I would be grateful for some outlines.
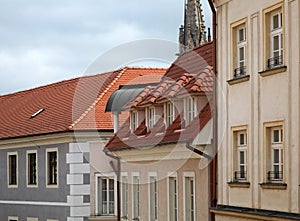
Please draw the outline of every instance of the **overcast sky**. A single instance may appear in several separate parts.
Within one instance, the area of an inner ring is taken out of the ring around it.
[[[183,22],[183,10],[184,0],[56,0],[1,0],[0,15],[0,94],[5,94],[23,90],[83,75],[89,64],[102,54],[121,44],[144,39],[161,39],[177,43],[178,35],[178,29]],[[201,0],[205,14],[206,26],[210,26],[210,10],[205,0]]]

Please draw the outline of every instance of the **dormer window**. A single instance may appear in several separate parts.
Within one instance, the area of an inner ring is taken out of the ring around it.
[[[147,110],[147,125],[148,129],[154,128],[153,127],[155,123],[155,116],[154,107],[149,107]]]
[[[167,104],[166,102],[165,109],[165,119],[167,128],[170,124],[172,124],[172,123],[174,119],[174,114],[173,103],[169,102]]]
[[[131,122],[131,131],[135,131],[137,129],[138,125],[138,115],[137,111],[132,111],[131,114],[131,119],[130,117],[131,121],[130,124]]]
[[[194,118],[195,116],[195,101],[194,97],[189,97],[188,99],[187,97],[186,104],[186,119],[188,125]]]

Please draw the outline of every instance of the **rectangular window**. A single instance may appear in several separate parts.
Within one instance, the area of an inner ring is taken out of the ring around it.
[[[158,190],[157,177],[155,176],[150,176],[149,179],[149,202],[150,208],[149,206],[150,221],[156,221],[158,218]]]
[[[246,75],[247,57],[247,42],[246,23],[246,19],[243,19],[243,20],[236,23],[232,25],[232,38],[233,44],[232,42],[233,60],[233,65],[234,71],[233,78],[237,78],[242,77]]]
[[[283,147],[282,143],[283,137],[283,131],[281,127],[274,127],[276,128],[271,128],[271,171],[268,171],[268,180],[271,181],[281,181],[283,178]]]
[[[57,149],[47,149],[46,152],[47,161],[46,159],[47,166],[47,185],[52,186],[57,186],[58,184],[58,154]]]
[[[264,137],[266,146],[266,152],[265,150],[266,156],[265,155],[266,172],[266,181],[269,182],[283,182],[284,174],[284,137],[283,122],[281,121],[282,122],[277,122],[265,123],[264,128],[265,126],[265,133]]]
[[[102,178],[102,177],[98,179],[98,191],[99,197],[98,195],[99,203],[99,211],[101,215],[113,215],[115,212],[115,198],[114,183],[114,179],[110,178]]]
[[[188,221],[194,221],[195,219],[195,190],[194,177],[186,177],[184,178],[185,186],[185,207],[185,220]]]
[[[122,215],[121,215],[123,219],[128,219],[128,177],[126,176],[122,176],[122,190],[121,188],[122,194],[121,193],[122,201],[121,199],[122,204]]]
[[[148,107],[147,116],[148,120],[147,118],[147,123],[148,129],[154,128],[153,127],[155,123],[155,118],[154,107],[150,107],[149,109]]]
[[[18,184],[18,157],[17,152],[10,152],[12,153],[8,153],[8,185],[12,187],[16,187]]]
[[[186,104],[186,115],[187,125],[194,119],[195,115],[195,99],[193,97],[189,97],[188,99],[187,97]]]
[[[246,73],[246,30],[244,26],[243,26],[239,28],[237,32],[238,36],[237,49],[238,60],[237,63],[237,69],[235,69],[235,77],[237,77],[244,76]]]
[[[166,105],[166,111],[165,109],[166,113],[165,115],[166,117],[166,124],[167,128],[171,123],[172,125],[172,123],[174,119],[174,114],[173,103],[169,102]]]
[[[237,171],[235,171],[235,180],[245,180],[247,177],[247,135],[246,131],[241,131],[237,132],[237,146],[236,151],[237,149]]]
[[[169,205],[168,211],[169,213],[169,221],[178,221],[178,187],[177,178],[173,176],[168,178],[168,190],[169,197],[168,195]]]
[[[18,221],[18,217],[9,216],[8,219],[8,221]]]
[[[138,115],[137,111],[132,111],[131,114],[131,119],[130,117],[131,121],[131,129],[133,133],[137,128],[138,126]]]
[[[132,204],[133,214],[132,212],[133,219],[138,220],[139,220],[140,216],[140,191],[139,176],[133,176],[132,191],[132,195],[133,201],[132,199],[133,206]]]
[[[265,42],[266,40],[266,46],[267,62],[266,67],[267,65],[267,69],[271,69],[282,66],[283,64],[283,19],[282,6],[273,9],[274,7],[268,10],[265,15],[266,37]]]
[[[37,184],[37,152],[35,151],[27,151],[27,184],[30,186],[36,186]]]

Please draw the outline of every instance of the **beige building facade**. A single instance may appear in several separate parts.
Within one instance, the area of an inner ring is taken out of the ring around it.
[[[300,25],[299,19],[300,13],[300,2],[296,0],[273,0],[255,1],[243,0],[214,0],[217,11],[217,34],[218,112],[218,205],[213,211],[216,215],[216,220],[295,220],[300,219],[300,202],[299,187],[300,181],[299,158],[300,134],[299,121],[300,89],[299,85]]]

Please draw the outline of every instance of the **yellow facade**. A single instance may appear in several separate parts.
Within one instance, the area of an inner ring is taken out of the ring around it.
[[[218,187],[218,201],[219,209],[214,210],[217,220],[293,220],[300,212],[300,194],[299,190],[300,178],[299,152],[300,140],[300,96],[299,77],[300,69],[299,65],[300,51],[300,2],[296,0],[266,0],[262,1],[254,0],[214,0],[217,11],[217,53],[218,93],[218,146],[219,150]],[[245,142],[238,143],[239,130],[246,134]],[[244,72],[240,71],[239,67],[240,63],[245,64]],[[246,37],[237,39],[244,32]],[[273,215],[267,215],[269,211]]]

